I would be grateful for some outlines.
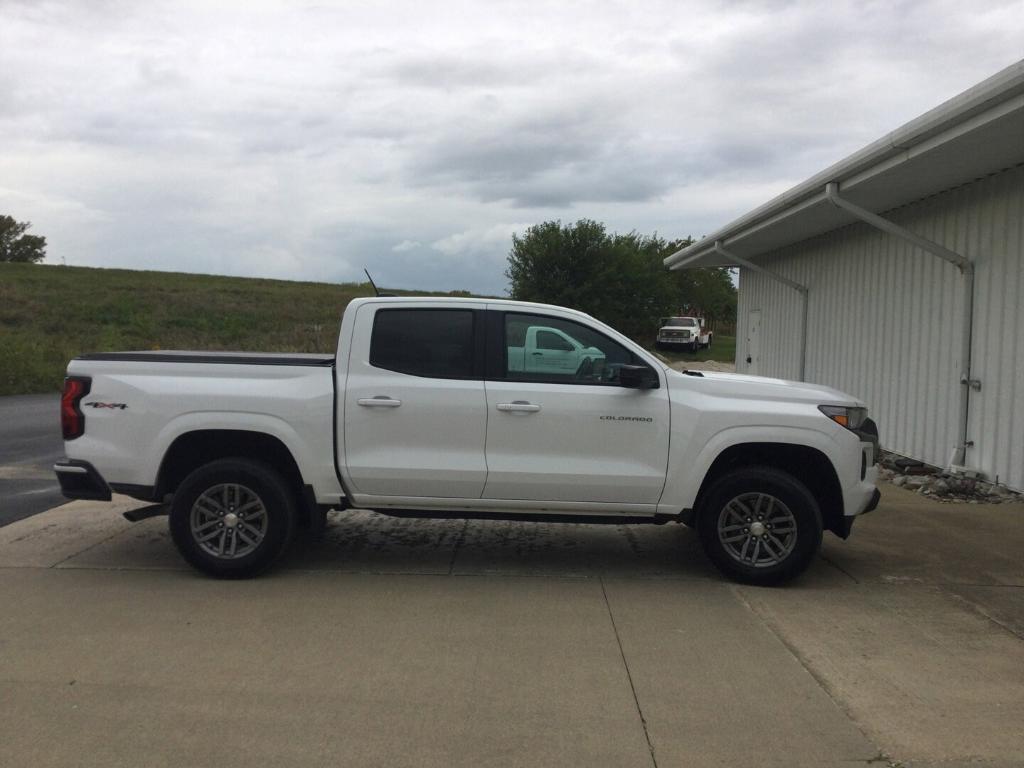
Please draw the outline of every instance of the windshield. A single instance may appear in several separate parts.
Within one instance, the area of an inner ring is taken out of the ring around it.
[[[671,326],[693,326],[697,324],[695,318],[691,317],[673,317],[668,319],[666,325]]]

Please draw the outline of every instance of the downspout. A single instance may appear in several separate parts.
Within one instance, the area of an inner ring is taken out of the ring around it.
[[[806,358],[808,311],[808,291],[807,287],[771,271],[760,265],[738,256],[725,248],[719,240],[714,242],[714,251],[740,265],[763,274],[773,279],[789,286],[801,293],[803,299],[799,367],[799,381],[805,381],[806,371]]]
[[[835,182],[828,182],[825,190],[826,196],[832,204],[874,227],[909,242],[927,252],[956,266],[963,276],[962,288],[963,294],[963,314],[961,326],[960,361],[961,361],[958,430],[957,442],[950,463],[953,468],[966,466],[966,449],[974,444],[967,438],[968,430],[969,398],[971,390],[980,391],[982,382],[971,377],[972,327],[975,272],[974,265],[969,259],[934,242],[920,236],[874,213],[860,207],[839,195],[839,185]]]

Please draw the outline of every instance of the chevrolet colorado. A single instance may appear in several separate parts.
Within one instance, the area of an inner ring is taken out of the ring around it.
[[[112,492],[150,501],[168,513],[172,539],[187,562],[215,577],[248,577],[265,570],[284,552],[297,527],[317,524],[327,509],[362,508],[394,515],[554,520],[619,524],[681,522],[694,527],[709,559],[730,578],[751,583],[779,583],[801,573],[813,559],[826,529],[846,539],[856,516],[876,506],[877,430],[858,399],[824,386],[731,374],[674,371],[619,332],[583,313],[553,306],[500,300],[384,297],[353,300],[344,312],[336,355],[169,352],[88,353],[70,361],[60,408],[66,455],[54,468],[67,498],[110,500]],[[514,363],[529,328],[550,330],[598,364],[537,368]]]

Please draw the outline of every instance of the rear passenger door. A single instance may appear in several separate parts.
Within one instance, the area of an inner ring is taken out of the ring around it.
[[[483,381],[483,304],[478,307],[464,303],[451,306],[432,304],[391,306],[386,301],[363,304],[357,311],[344,394],[344,455],[346,481],[354,493],[378,496],[450,498],[480,498],[485,482],[486,396]]]

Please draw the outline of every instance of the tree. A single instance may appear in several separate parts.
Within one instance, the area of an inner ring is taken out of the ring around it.
[[[702,268],[679,270],[671,273],[675,283],[678,299],[678,305],[674,312],[685,309],[687,314],[699,313],[710,321],[718,321],[730,327],[735,322],[737,307],[737,293],[729,268]]]
[[[12,262],[33,263],[41,261],[45,257],[46,243],[46,237],[24,234],[31,226],[31,222],[18,222],[12,216],[0,215],[0,262]]]
[[[711,317],[711,309],[703,302],[705,293],[711,295],[710,288],[700,288],[705,283],[719,292],[721,278],[694,278],[692,271],[668,272],[663,264],[664,257],[691,243],[689,239],[669,242],[658,236],[645,236],[632,232],[624,235],[608,233],[602,223],[584,219],[566,226],[559,221],[549,221],[530,227],[521,235],[514,235],[506,272],[514,299],[557,304],[582,310],[607,323],[627,335],[642,341],[649,340],[658,327],[659,318],[673,314],[688,303],[697,305]],[[735,292],[725,271],[714,270],[724,275],[730,289]],[[715,299],[715,309],[721,304],[727,303]]]

